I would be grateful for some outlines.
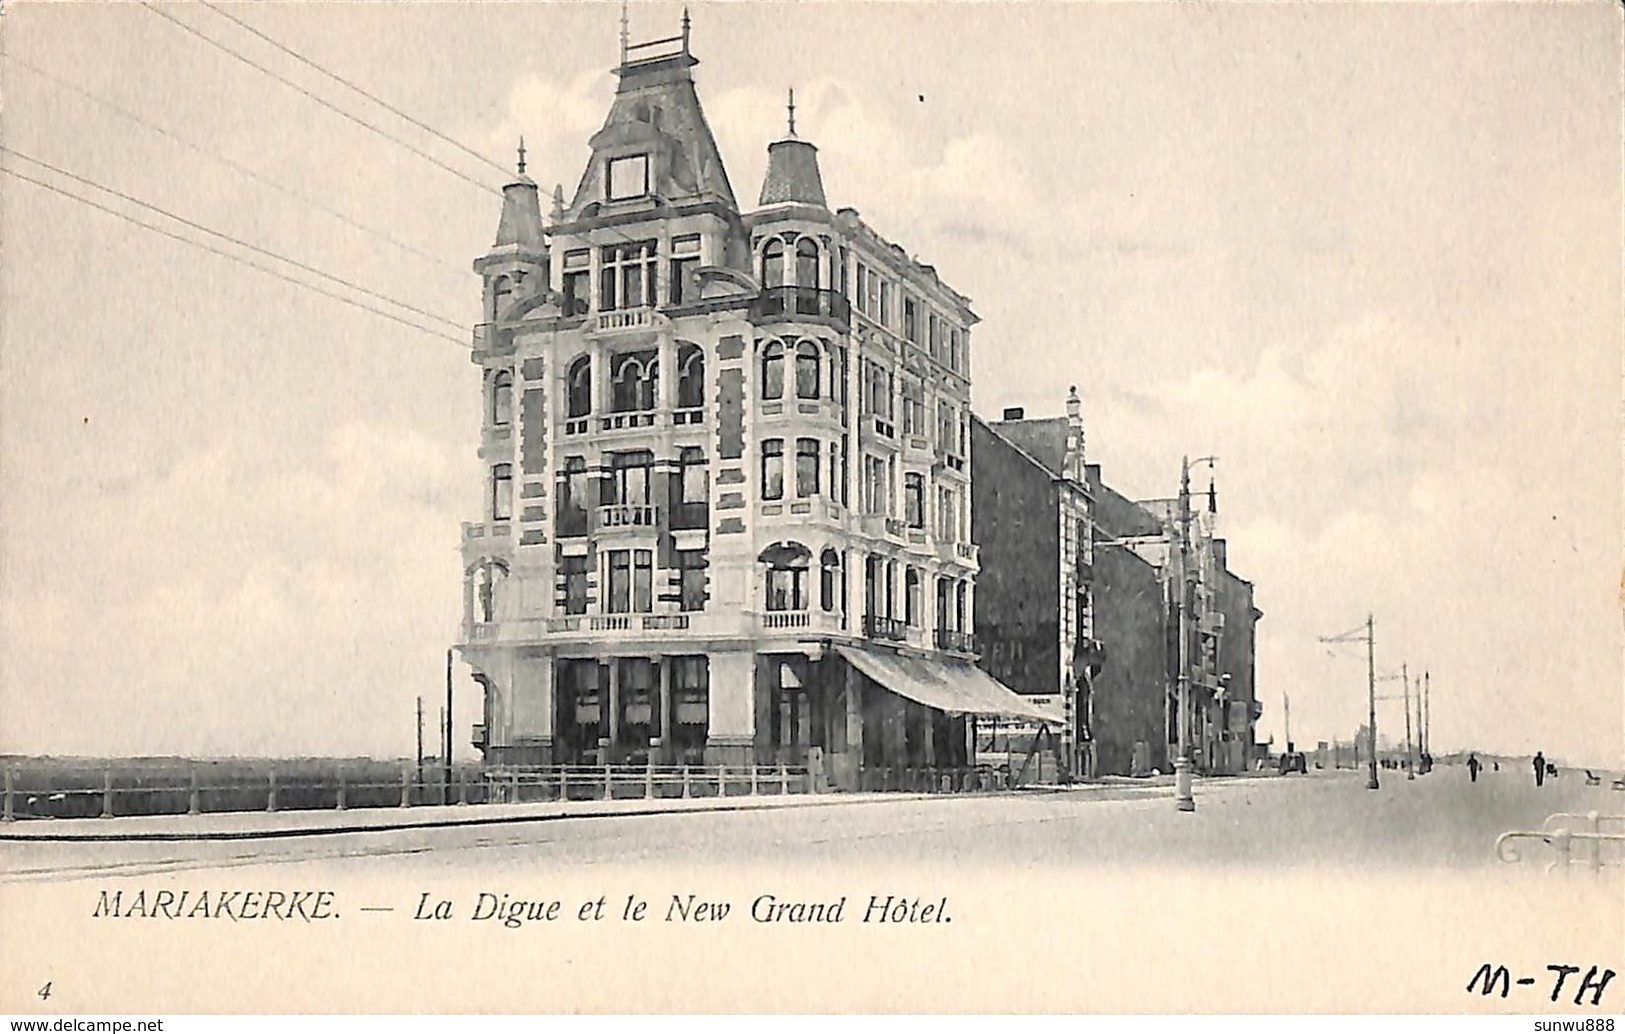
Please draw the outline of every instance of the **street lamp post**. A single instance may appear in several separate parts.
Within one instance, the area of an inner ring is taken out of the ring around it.
[[[1194,594],[1190,570],[1190,534],[1191,514],[1189,476],[1192,463],[1213,465],[1218,457],[1206,456],[1193,461],[1182,456],[1181,481],[1177,512],[1180,539],[1179,546],[1177,613],[1178,635],[1178,729],[1177,756],[1174,762],[1177,809],[1183,812],[1196,811],[1192,787],[1192,767],[1190,735],[1191,692],[1190,679],[1190,637],[1189,612]]]
[[[1177,810],[1183,812],[1195,812],[1195,803],[1193,795],[1189,736],[1190,710],[1188,606],[1190,597],[1188,571],[1190,509],[1189,488],[1189,458],[1182,457],[1181,485],[1178,501],[1178,515],[1180,535],[1176,613],[1178,628],[1178,693],[1177,756],[1174,763]]]
[[[1374,661],[1374,618],[1369,613],[1366,625],[1366,639],[1368,658],[1368,694],[1369,764],[1367,788],[1372,791],[1380,788],[1378,773],[1376,707]]]

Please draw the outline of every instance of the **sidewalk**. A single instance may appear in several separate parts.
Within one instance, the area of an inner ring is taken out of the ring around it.
[[[353,833],[358,834],[577,819],[795,808],[897,802],[1117,790],[1132,786],[1152,790],[1149,780],[1128,780],[971,793],[868,792],[683,798],[634,798],[603,801],[554,801],[513,804],[446,805],[314,811],[234,812],[70,819],[29,819],[0,825],[0,842],[217,841],[268,839]]]

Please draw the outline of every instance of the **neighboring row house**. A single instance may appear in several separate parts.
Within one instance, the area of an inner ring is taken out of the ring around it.
[[[872,770],[969,764],[975,715],[1056,718],[976,669],[973,631],[978,554],[971,538],[970,302],[847,209],[828,207],[814,146],[796,135],[792,95],[787,136],[771,144],[757,208],[741,212],[695,90],[686,14],[681,36],[623,49],[616,95],[572,199],[557,189],[545,221],[536,183],[523,173],[507,186],[495,245],[473,265],[484,280],[485,321],[474,330],[473,359],[483,373],[485,513],[464,527],[465,619],[460,651],[485,689],[485,718],[474,740],[492,764],[805,764],[829,786],[858,787]]]
[[[1099,465],[1087,463],[1081,401],[1074,387],[1066,402],[1066,417],[1028,418],[1021,409],[1006,409],[1001,420],[973,425],[974,535],[983,562],[975,620],[985,670],[1018,691],[1060,706],[1066,717],[1059,730],[1061,764],[1067,772],[1083,776],[1169,773],[1177,751],[1179,666],[1177,556],[1181,535],[1178,498],[1132,502],[1103,482]],[[1211,484],[1207,493],[1191,497],[1188,546],[1189,614],[1190,752],[1196,772],[1231,773],[1252,767],[1255,723],[1262,713],[1255,692],[1255,624],[1262,614],[1254,605],[1252,585],[1229,570],[1225,540],[1216,537],[1217,495]]]

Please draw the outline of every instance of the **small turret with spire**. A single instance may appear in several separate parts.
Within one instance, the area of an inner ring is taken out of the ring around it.
[[[503,187],[503,209],[493,248],[515,245],[528,248],[541,249],[543,245],[543,231],[537,184],[526,173],[526,150],[523,137],[519,138],[517,152],[517,176]]]
[[[1086,442],[1081,400],[1076,385],[1069,387],[1069,393],[1065,405],[1065,409],[1068,426],[1066,443],[1065,470],[1068,477],[1082,484],[1087,481]]]
[[[799,138],[796,129],[796,109],[794,91],[791,87],[787,100],[787,135],[769,146],[769,161],[759,201],[762,206],[788,202],[807,204],[827,209],[827,204],[817,157],[817,147]]]

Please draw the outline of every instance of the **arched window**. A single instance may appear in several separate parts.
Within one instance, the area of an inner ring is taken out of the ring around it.
[[[495,561],[486,561],[478,568],[476,586],[479,606],[476,618],[481,622],[488,623],[494,621],[500,606],[503,583],[508,573],[506,566]]]
[[[508,426],[512,419],[512,388],[513,376],[510,370],[498,370],[493,377],[492,383],[490,423],[494,426]]]
[[[761,397],[765,400],[778,400],[783,397],[784,385],[784,345],[777,341],[771,341],[764,346],[762,353],[762,380]]]
[[[769,611],[804,611],[808,609],[808,578],[811,556],[810,550],[796,542],[781,542],[769,546],[759,557],[759,561],[767,565],[765,609]]]
[[[805,288],[817,288],[819,284],[818,274],[819,258],[819,249],[815,240],[809,237],[801,237],[796,244],[796,285]]]
[[[826,612],[836,611],[839,593],[840,571],[840,556],[833,548],[826,548],[821,555],[821,569],[820,602],[822,609]]]
[[[491,485],[491,520],[500,521],[510,520],[512,516],[512,466],[505,463],[492,466]]]
[[[704,402],[705,376],[705,362],[703,350],[696,344],[683,344],[678,353],[678,369],[677,408],[688,409],[703,407]]]
[[[492,288],[492,302],[491,321],[496,322],[507,307],[512,298],[513,286],[508,277],[500,276],[493,281]]]
[[[785,251],[783,241],[775,237],[768,241],[762,250],[762,282],[765,289],[782,286],[785,282]]]
[[[570,365],[567,377],[568,413],[569,418],[584,417],[591,412],[591,365],[589,356],[581,355]]]
[[[611,412],[649,411],[653,409],[658,367],[656,356],[636,353],[617,356],[613,364]]]
[[[820,394],[821,353],[818,344],[812,341],[803,340],[796,347],[795,371],[796,395],[802,399],[817,399]]]

